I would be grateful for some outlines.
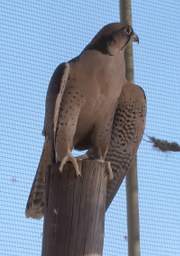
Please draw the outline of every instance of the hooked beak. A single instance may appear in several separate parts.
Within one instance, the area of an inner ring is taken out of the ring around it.
[[[133,30],[129,33],[129,38],[125,44],[122,48],[121,50],[124,49],[131,40],[134,42],[137,42],[139,45],[139,36],[138,38],[137,34],[135,34]]]
[[[133,42],[137,42],[139,45],[139,39],[138,35],[133,32],[132,31],[131,37]]]

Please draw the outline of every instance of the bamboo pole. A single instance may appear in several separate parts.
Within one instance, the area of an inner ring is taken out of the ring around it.
[[[107,174],[105,174],[105,169],[107,168],[106,163],[101,163],[95,160],[84,160],[81,162],[82,176],[80,177],[75,177],[75,172],[71,164],[66,165],[62,174],[59,173],[57,165],[53,166],[48,173],[46,181],[46,202],[44,223],[43,240],[42,256],[101,256],[103,250],[104,228],[104,221],[106,198]]]
[[[139,216],[138,195],[138,191],[137,168],[137,158],[136,156],[129,171],[126,177],[126,187],[127,207],[127,211],[128,233],[128,255],[131,256],[140,256],[140,241],[139,220]],[[134,80],[133,57],[133,53],[132,44],[130,44],[127,48],[125,53],[126,67],[126,76],[127,80],[132,81]],[[131,0],[120,0],[120,11],[121,21],[127,23],[131,25],[132,21]]]

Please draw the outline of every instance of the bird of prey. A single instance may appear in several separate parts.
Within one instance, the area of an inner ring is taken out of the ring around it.
[[[142,136],[144,128],[146,109],[146,102],[143,90],[139,87],[127,81],[125,75],[125,68],[124,51],[129,41],[139,41],[138,37],[134,32],[130,25],[121,23],[112,23],[103,27],[92,40],[84,49],[79,56],[66,63],[60,64],[56,69],[50,81],[46,98],[44,127],[43,132],[45,139],[41,157],[28,200],[26,208],[26,217],[38,218],[42,217],[44,213],[45,189],[45,173],[48,167],[57,162],[61,163],[59,169],[62,173],[64,165],[69,161],[73,164],[76,174],[80,176],[80,171],[77,159],[73,156],[71,152],[73,148],[79,150],[88,150],[87,157],[111,162],[114,179],[108,182],[107,193],[107,207],[108,207],[119,187],[122,181],[122,176],[124,177],[128,170],[132,160],[136,152]]]

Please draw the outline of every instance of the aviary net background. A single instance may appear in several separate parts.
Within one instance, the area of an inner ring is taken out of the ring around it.
[[[16,0],[10,1],[0,0],[0,7],[1,11],[0,18],[0,97],[1,101],[0,112],[0,232],[0,256],[41,255],[42,224],[41,220],[26,219],[24,213],[27,198],[40,156],[43,140],[41,133],[43,125],[45,96],[49,80],[55,67],[60,63],[78,55],[84,47],[101,27],[107,23],[119,20],[119,1],[85,1],[81,0],[63,1],[24,1]],[[133,0],[133,26],[140,38],[140,45],[134,45],[135,82],[143,87],[147,95],[148,105],[147,125],[144,137],[138,153],[138,170],[140,214],[141,255],[146,256],[179,256],[180,248],[180,159],[178,153],[168,153],[164,154],[152,149],[151,144],[147,142],[147,135],[154,136],[180,142],[180,48],[179,44],[180,36],[180,1],[137,1]],[[127,232],[125,184],[123,184],[106,215],[106,226],[104,250],[104,256],[127,255]]]

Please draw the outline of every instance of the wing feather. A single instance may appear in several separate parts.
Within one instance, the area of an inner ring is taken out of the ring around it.
[[[44,143],[42,152],[37,170],[34,179],[25,210],[26,217],[38,218],[42,217],[44,213],[45,195],[45,173],[49,165],[51,165],[54,160],[54,137],[57,127],[57,123],[59,114],[59,110],[63,94],[66,87],[66,83],[68,78],[70,69],[68,63],[61,63],[56,69],[51,78],[47,92],[45,107],[45,113],[44,126],[43,133],[45,137],[45,141]]]
[[[107,187],[107,202],[106,209],[107,209],[115,196],[122,182],[128,171],[135,156],[142,138],[144,130],[145,125],[146,111],[146,98],[144,92],[142,88],[129,82],[128,81],[123,88],[115,114],[112,129],[111,141],[109,149],[106,160],[111,162],[111,165],[113,172],[114,177],[113,180],[109,181]]]

